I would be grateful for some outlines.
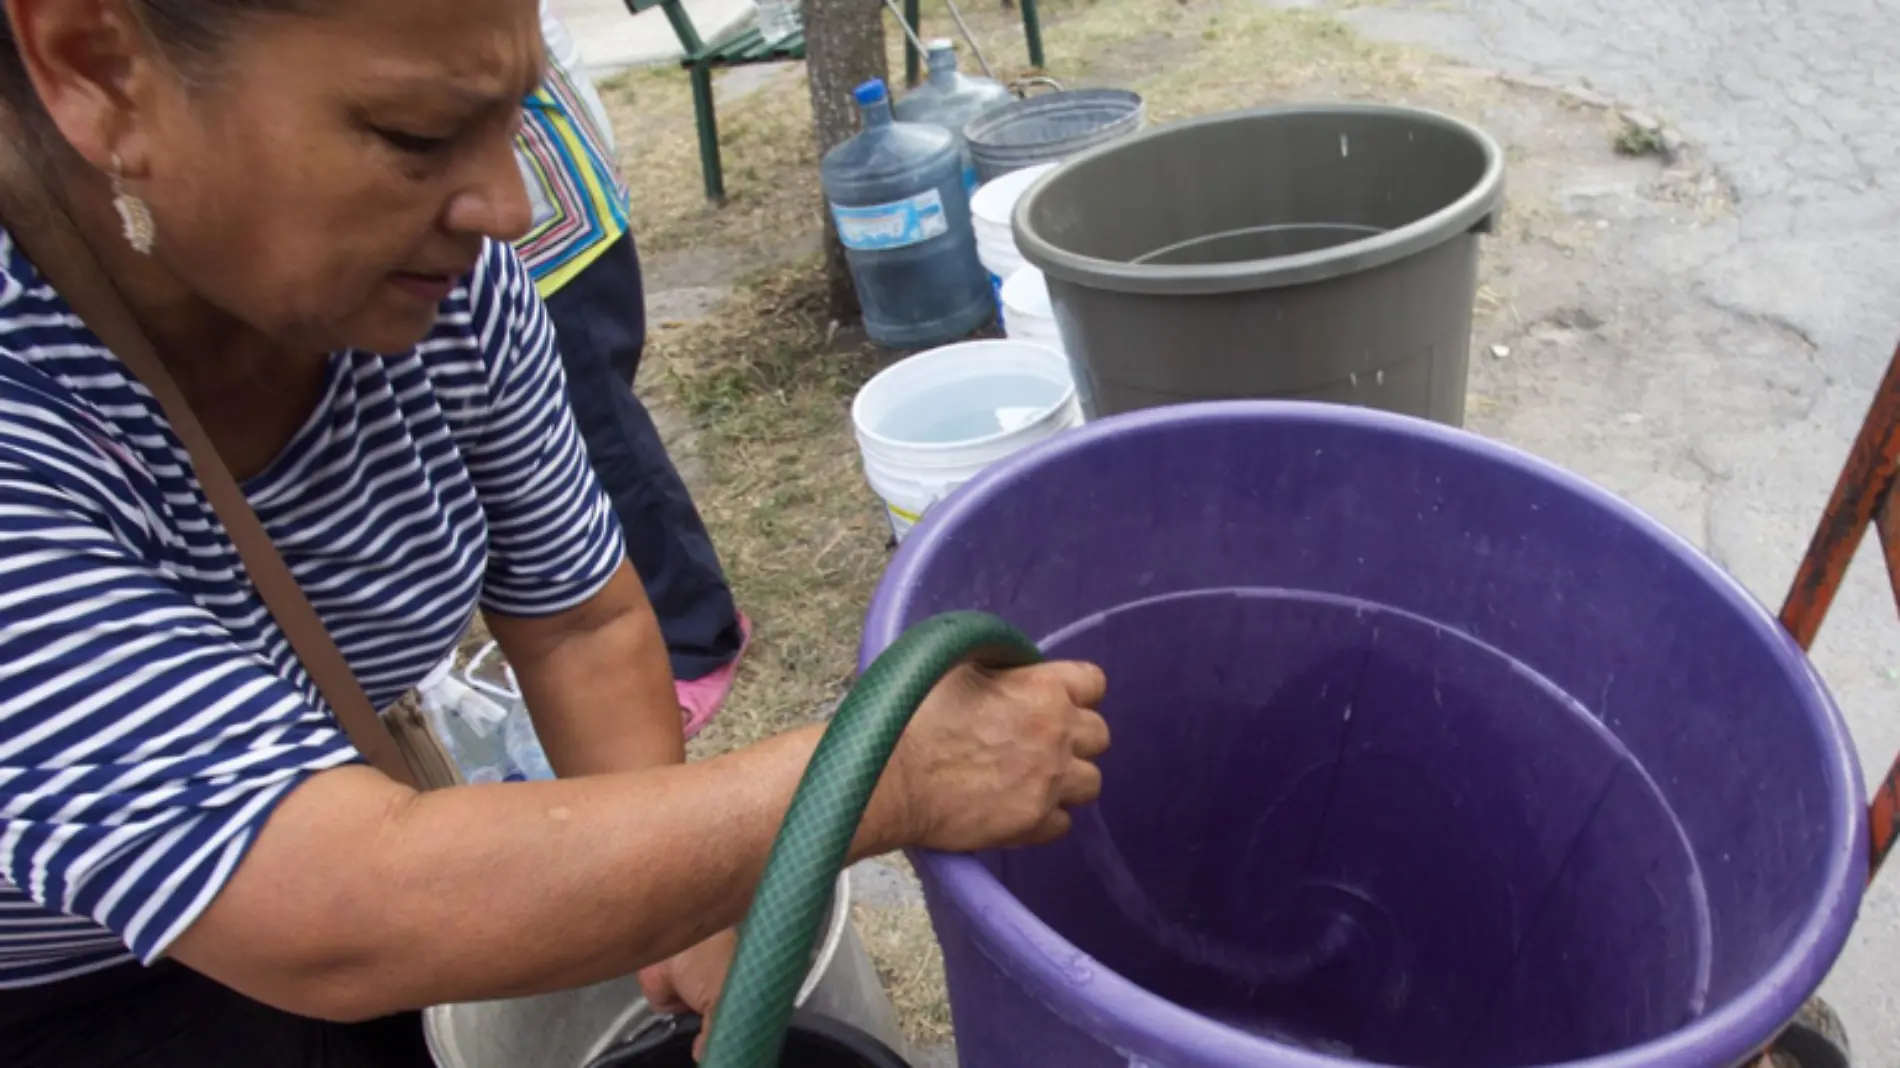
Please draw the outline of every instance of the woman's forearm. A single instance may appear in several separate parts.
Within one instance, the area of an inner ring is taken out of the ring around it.
[[[741,919],[789,800],[820,735],[813,727],[711,761],[575,780],[460,788],[419,796],[362,767],[318,774],[283,803],[219,898],[172,949],[178,960],[248,995],[294,1012],[336,1019],[358,1019],[431,1004],[541,993],[621,976],[695,944]],[[873,855],[905,844],[906,827],[895,788],[880,788],[854,845],[854,856]]]
[[[554,770],[563,779],[677,764],[685,758],[680,714],[663,637],[640,581],[629,565],[623,565],[618,574],[586,604],[543,620],[488,616],[488,624],[520,683],[539,738]]]

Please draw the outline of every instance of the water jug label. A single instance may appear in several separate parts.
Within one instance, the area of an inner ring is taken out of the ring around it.
[[[979,185],[979,172],[973,163],[966,163],[963,172],[963,182],[967,194],[974,195]]]
[[[853,207],[831,204],[841,243],[847,248],[862,251],[885,251],[913,246],[947,233],[949,228],[940,194],[934,189],[899,201],[878,205]]]

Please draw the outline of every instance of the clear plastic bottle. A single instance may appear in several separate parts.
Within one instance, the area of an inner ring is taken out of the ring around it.
[[[501,670],[503,681],[499,683],[482,678],[481,669],[498,648],[491,642],[481,648],[471,659],[464,676],[467,684],[484,695],[505,713],[499,724],[502,747],[509,765],[512,778],[531,780],[552,779],[556,776],[538,739],[529,712],[511,668],[503,664]]]
[[[955,136],[963,157],[965,190],[974,192],[978,181],[978,172],[963,137],[963,130],[968,123],[997,108],[1012,102],[1014,98],[1006,87],[990,78],[963,74],[958,71],[955,47],[949,39],[937,38],[927,45],[928,79],[895,103],[894,112],[897,121],[926,123],[943,127]]]
[[[798,0],[756,0],[756,23],[765,42],[769,44],[774,44],[798,32],[802,27],[802,13]]]
[[[504,748],[512,764],[524,780],[552,780],[557,777],[546,756],[524,705],[519,705],[517,711],[512,711],[503,724],[503,736]]]
[[[468,784],[479,784],[525,779],[507,752],[504,728],[509,712],[453,675],[453,656],[433,669],[417,688],[422,709],[436,735]]]
[[[863,112],[862,132],[827,153],[821,165],[824,190],[857,287],[867,332],[879,344],[899,348],[938,345],[966,336],[989,320],[995,308],[986,273],[977,258],[959,140],[941,126],[895,121],[884,81],[874,78],[853,92]]]

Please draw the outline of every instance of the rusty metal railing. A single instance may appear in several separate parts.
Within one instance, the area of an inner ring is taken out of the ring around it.
[[[1802,649],[1810,650],[1869,527],[1877,531],[1888,579],[1900,613],[1900,501],[1895,498],[1896,477],[1900,475],[1900,351],[1897,347],[1842,469],[1830,499],[1799,566],[1778,618]],[[1869,871],[1871,880],[1893,848],[1900,831],[1900,760],[1899,756],[1872,792],[1869,814]],[[1767,1052],[1756,1062],[1756,1068],[1773,1068],[1773,1057]]]

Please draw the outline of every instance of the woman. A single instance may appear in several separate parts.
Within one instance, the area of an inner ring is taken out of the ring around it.
[[[361,763],[259,597],[152,393],[75,318],[10,232],[0,229],[0,1065],[424,1066],[414,1010],[428,1004],[564,989],[668,961],[737,921],[817,735],[803,729],[712,761],[686,765],[659,632],[576,436],[544,310],[509,243],[530,225],[511,140],[544,61],[534,0],[8,0],[0,73],[7,204],[39,188],[69,213],[104,282],[121,294],[373,701],[388,704],[442,657],[478,604],[519,677],[559,781],[457,788],[421,795]],[[937,688],[905,737],[852,845],[856,857],[909,845],[962,851],[1053,838],[1099,789],[1101,674],[1064,663],[994,676],[966,668]],[[680,999],[710,1009],[708,984],[674,981]]]
[[[535,215],[530,234],[516,246],[548,307],[582,440],[619,522],[629,557],[655,611],[668,653],[688,738],[705,728],[729,695],[750,634],[750,623],[738,612],[709,534],[647,411],[631,390],[645,341],[642,274],[627,216],[628,191],[613,160],[612,128],[569,35],[542,0],[541,13],[549,76],[528,103],[516,150]]]

